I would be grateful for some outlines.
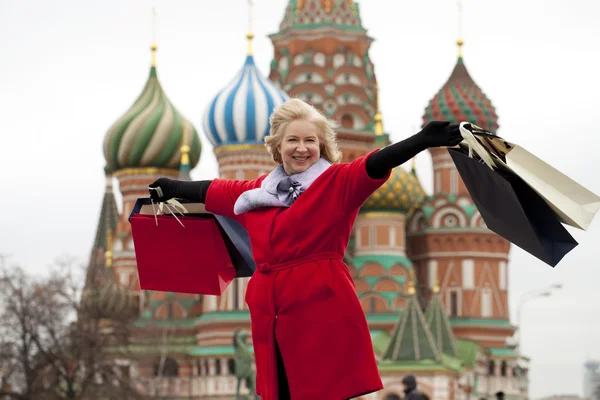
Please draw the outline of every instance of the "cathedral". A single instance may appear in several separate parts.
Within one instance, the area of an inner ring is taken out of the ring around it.
[[[247,34],[248,50],[240,68],[206,106],[200,132],[173,107],[158,77],[154,43],[151,48],[151,65],[146,84],[131,107],[108,129],[104,141],[106,187],[87,275],[102,276],[102,284],[118,288],[111,291],[111,308],[135,307],[136,315],[132,328],[136,332],[129,359],[121,360],[129,375],[147,395],[169,399],[235,399],[237,388],[234,330],[250,331],[249,312],[244,300],[248,278],[235,279],[220,297],[140,290],[135,253],[128,216],[137,198],[148,197],[148,184],[161,176],[188,180],[201,155],[200,133],[210,139],[222,179],[254,179],[271,171],[275,165],[264,147],[264,137],[269,134],[269,115],[275,107],[289,98],[303,99],[340,124],[336,133],[345,163],[390,143],[378,102],[378,84],[369,51],[372,39],[363,25],[358,4],[350,0],[289,0],[277,33],[269,35],[275,51],[267,75],[254,63],[251,32]],[[430,399],[447,400],[490,398],[501,389],[509,400],[527,396],[527,360],[519,358],[507,341],[516,329],[509,321],[508,294],[508,256],[511,244],[487,229],[445,148],[430,149],[433,172],[433,194],[423,191],[415,165],[395,167],[389,179],[362,205],[345,258],[368,322],[384,389],[360,398],[366,400],[391,400],[403,398],[401,379],[409,373],[416,377],[419,390]],[[459,38],[457,62],[448,79],[432,97],[422,116],[423,126],[432,120],[468,121],[495,132],[499,122],[493,105],[467,70]],[[115,177],[122,197],[121,207],[117,207],[112,184]],[[240,392],[249,393],[245,382]]]

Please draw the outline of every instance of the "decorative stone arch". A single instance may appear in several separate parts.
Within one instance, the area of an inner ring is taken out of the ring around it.
[[[374,285],[373,289],[374,291],[383,292],[397,292],[401,291],[402,287],[403,286],[396,281],[390,278],[384,277],[376,282]]]
[[[371,290],[371,286],[370,285],[366,280],[359,277],[354,280],[356,292],[367,292]]]
[[[294,65],[287,77],[287,82],[294,82],[298,76],[303,74],[310,73],[314,76],[319,76],[315,79],[322,80],[323,82],[327,81],[327,76],[326,71],[320,68],[315,68],[314,64],[304,64],[300,65]]]
[[[361,103],[369,103],[370,101],[367,95],[364,91],[357,91],[356,86],[350,85],[345,85],[341,86],[338,86],[336,90],[333,95],[337,102],[340,96],[350,95],[354,95],[360,99]],[[355,104],[353,103],[338,103],[339,104]]]
[[[427,226],[427,218],[423,210],[419,209],[413,213],[408,225],[409,227],[409,232],[418,232],[424,230]]]
[[[362,277],[378,277],[387,275],[385,268],[379,264],[375,262],[366,262],[360,269],[358,275]]]
[[[353,115],[348,113],[346,113],[341,115],[340,119],[340,123],[343,128],[351,129],[355,128],[354,127],[355,120]]]
[[[364,312],[367,313],[380,313],[387,312],[389,307],[386,300],[380,295],[376,293],[371,292],[361,297],[360,302]]]
[[[394,310],[396,310],[404,308],[406,304],[406,298],[402,296],[399,296],[394,299],[393,304]]]
[[[409,275],[408,268],[405,266],[401,264],[394,264],[390,269],[390,275],[393,276],[403,276],[408,277]]]
[[[357,129],[361,129],[366,126],[367,126],[370,121],[370,117],[367,113],[361,106],[354,104],[346,104],[342,105],[338,105],[334,114],[334,118],[340,120],[340,123],[342,123],[341,119],[344,115],[348,115],[353,117],[353,127],[346,127],[344,128]]]
[[[444,227],[449,228],[460,227],[464,227],[468,226],[467,217],[463,210],[455,206],[450,205],[434,212],[431,218],[431,226],[434,228],[439,228]],[[456,218],[455,223],[451,224],[448,217],[452,217]]]
[[[154,318],[162,320],[171,319],[183,319],[187,317],[187,311],[179,302],[175,301],[167,301],[156,308],[154,314]]]
[[[357,67],[346,65],[342,65],[342,66],[335,68],[331,78],[331,82],[336,82],[340,76],[348,74],[357,78],[360,82],[360,86],[354,86],[357,87],[367,87],[369,84],[367,77],[366,77],[363,69]],[[346,86],[346,84],[336,85],[339,86]],[[342,80],[346,83],[346,78]]]
[[[350,276],[354,277],[357,276],[357,271],[355,266],[354,265],[350,263],[346,263]]]
[[[485,223],[479,211],[477,210],[476,209],[470,219],[469,226],[472,227],[477,228],[481,228],[486,227]]]

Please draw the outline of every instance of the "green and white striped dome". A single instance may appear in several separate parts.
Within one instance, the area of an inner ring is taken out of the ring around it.
[[[166,96],[157,77],[155,62],[156,45],[152,45],[152,64],[149,77],[142,92],[128,111],[114,123],[107,133],[104,140],[104,153],[107,164],[106,170],[113,172],[127,168],[145,168],[150,167],[170,169],[179,169],[181,162],[181,148],[185,145],[189,146],[190,168],[195,167],[199,161],[201,150],[201,143],[197,132],[193,125],[178,112]]]

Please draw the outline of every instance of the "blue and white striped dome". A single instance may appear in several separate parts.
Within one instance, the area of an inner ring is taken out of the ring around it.
[[[234,144],[263,144],[265,136],[269,135],[270,128],[269,119],[274,108],[286,101],[289,97],[266,78],[262,77],[254,62],[252,55],[248,55],[243,68],[236,75],[215,97],[205,111],[203,121],[204,129],[209,139],[215,147]]]

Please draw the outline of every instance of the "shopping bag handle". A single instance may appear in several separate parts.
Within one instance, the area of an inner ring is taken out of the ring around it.
[[[490,153],[479,141],[475,136],[471,129],[468,129],[466,125],[470,125],[472,129],[473,124],[466,122],[461,122],[459,125],[459,129],[464,142],[469,151],[468,156],[473,159],[473,153],[475,153],[490,169],[494,170],[495,163]],[[482,128],[476,127],[480,129]]]
[[[181,226],[185,228],[184,224],[181,221],[176,215],[177,211],[182,217],[184,212],[188,213],[187,212],[186,208],[178,201],[174,199],[171,199],[165,202],[161,202],[157,204],[150,198],[138,198],[128,218],[129,223],[132,216],[141,212],[142,206],[151,204],[153,209],[153,213],[155,218],[156,227],[158,224],[157,213],[156,208],[158,208],[158,213],[163,213],[163,210],[166,208],[169,214],[173,216],[178,222]]]

